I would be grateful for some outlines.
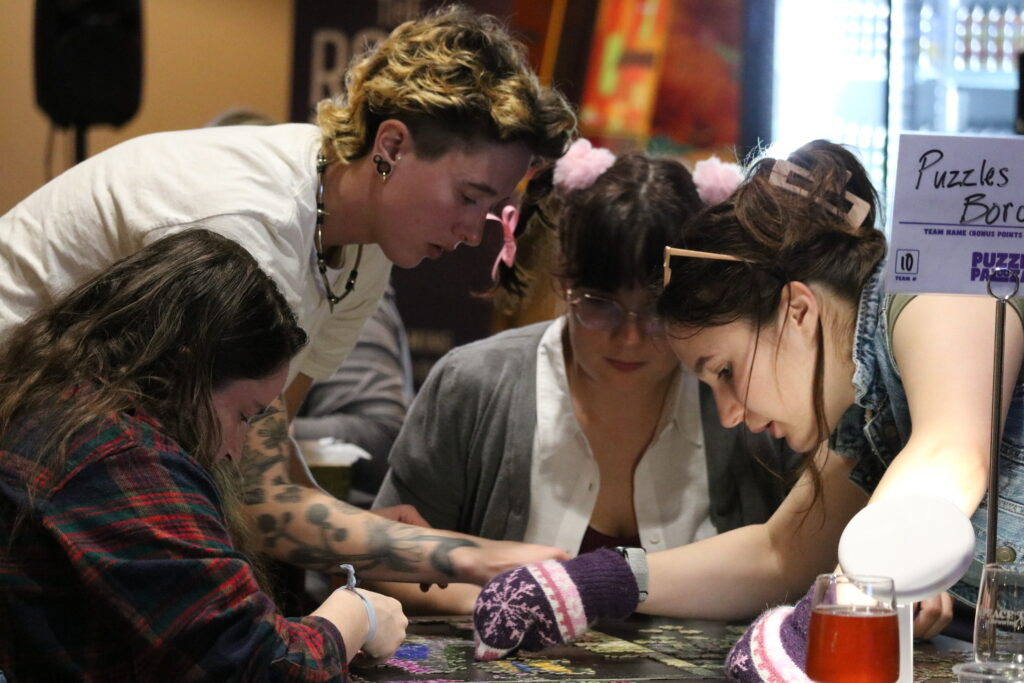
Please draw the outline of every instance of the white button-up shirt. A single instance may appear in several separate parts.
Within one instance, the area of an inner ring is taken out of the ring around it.
[[[546,330],[540,342],[537,363],[537,416],[531,467],[529,519],[524,541],[559,546],[573,556],[577,553],[589,523],[598,495],[600,480],[598,465],[576,417],[567,379],[562,343],[565,320],[563,316]],[[650,552],[685,544],[717,534],[709,513],[710,499],[697,379],[681,370],[670,388],[654,438],[637,464],[633,480],[634,507],[641,543]]]

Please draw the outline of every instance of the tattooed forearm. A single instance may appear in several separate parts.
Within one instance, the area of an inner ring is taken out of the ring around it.
[[[366,569],[383,566],[397,573],[412,573],[419,569],[414,565],[421,561],[425,551],[423,544],[437,543],[429,556],[431,568],[449,577],[454,577],[455,573],[450,558],[451,551],[460,547],[479,547],[476,543],[467,539],[439,534],[430,529],[392,522],[388,520],[369,518],[366,525],[368,536],[368,552],[357,560]]]
[[[331,550],[331,542],[344,542],[349,534],[347,529],[333,526],[329,520],[329,510],[326,505],[312,504],[306,512],[306,521],[320,530],[320,544],[308,544],[288,529],[294,519],[291,512],[285,511],[278,518],[271,514],[261,514],[257,519],[258,528],[263,535],[265,547],[273,549],[279,541],[286,541],[296,546],[287,553],[288,561],[297,565],[324,570],[339,563]]]
[[[461,538],[442,537],[438,539],[438,544],[432,552],[430,558],[431,564],[433,568],[449,577],[455,577],[455,569],[450,556],[450,552],[460,547],[479,547],[477,543]]]
[[[456,570],[450,554],[458,548],[479,546],[474,541],[434,530],[390,521],[333,498],[321,490],[296,484],[289,474],[291,448],[285,412],[272,407],[250,430],[240,463],[244,490],[244,500],[260,534],[263,550],[277,559],[308,568],[324,571],[334,570],[341,563],[352,563],[362,570],[377,570],[378,578],[418,580],[425,575],[455,578]]]
[[[303,520],[298,519],[288,510],[277,515],[266,513],[258,516],[257,523],[267,548],[275,549],[281,542],[290,546],[283,555],[274,553],[290,563],[322,571],[334,570],[340,562],[351,563],[361,570],[384,568],[391,574],[416,574],[423,571],[422,562],[427,557],[431,569],[449,577],[456,575],[449,553],[459,547],[479,547],[476,543],[467,539],[439,534],[432,530],[393,522],[360,511],[366,518],[364,528],[366,541],[363,552],[340,554],[332,545],[349,539],[350,529],[331,521],[329,507],[315,502],[307,508]],[[305,525],[317,528],[316,539],[307,538],[295,528]]]

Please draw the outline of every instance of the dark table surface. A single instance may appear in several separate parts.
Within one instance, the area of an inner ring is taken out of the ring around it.
[[[523,653],[513,658],[491,662],[475,662],[472,657],[472,629],[468,617],[411,618],[407,640],[386,665],[373,668],[353,668],[354,681],[429,681],[433,683],[459,683],[481,681],[520,681],[526,683],[565,681],[723,681],[722,664],[727,651],[744,630],[744,626],[715,622],[636,616],[624,621],[602,622],[574,644],[547,649],[541,653]],[[951,671],[953,664],[970,659],[970,643],[940,636],[934,641],[917,644],[915,648],[915,681],[938,683],[953,680]]]

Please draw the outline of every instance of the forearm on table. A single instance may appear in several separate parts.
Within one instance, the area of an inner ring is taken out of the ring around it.
[[[459,549],[480,547],[476,539],[460,534],[392,522],[336,499],[321,490],[298,485],[290,477],[287,431],[282,414],[274,414],[254,425],[241,459],[246,512],[254,522],[262,550],[274,558],[296,565],[321,571],[335,571],[339,563],[351,563],[366,577],[382,580],[448,582],[462,575],[458,558],[453,556]]]
[[[482,589],[474,584],[454,583],[442,588],[435,584],[431,584],[427,592],[423,592],[418,584],[391,582],[367,582],[366,588],[391,596],[401,602],[405,613],[410,616],[422,616],[471,614],[477,597]]]
[[[263,489],[265,503],[248,503],[247,512],[255,520],[264,552],[284,562],[320,571],[336,571],[339,563],[351,563],[362,576],[380,580],[445,582],[454,580],[460,573],[457,561],[451,554],[461,548],[475,548],[479,545],[472,539],[447,532],[393,522],[335,499],[321,491],[293,485],[274,485]]]
[[[866,494],[847,479],[854,462],[825,450],[816,457],[820,488],[816,487],[811,472],[805,472],[767,523],[741,527],[695,543],[648,555],[650,570],[650,596],[639,608],[644,613],[687,618],[730,619],[751,617],[769,606],[796,599],[804,593],[817,574],[831,571],[836,566],[838,541],[849,519],[865,504]]]
[[[768,605],[778,604],[806,589],[818,568],[785,576],[784,564],[773,549],[766,525],[753,525],[737,529],[691,544],[647,555],[649,571],[649,597],[638,608],[638,612],[663,616],[725,620],[747,618],[760,612]]]

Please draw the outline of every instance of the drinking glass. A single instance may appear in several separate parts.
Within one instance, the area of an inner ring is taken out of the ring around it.
[[[1024,568],[1015,565],[993,563],[984,565],[976,610],[974,638],[975,658],[978,662],[1012,662],[1024,665]]]
[[[817,577],[812,594],[806,668],[807,676],[818,683],[893,683],[899,679],[899,630],[893,580],[886,577],[824,574]]]
[[[971,662],[954,665],[953,672],[957,677],[958,683],[1024,683],[1024,669],[1012,663],[1002,662]]]

